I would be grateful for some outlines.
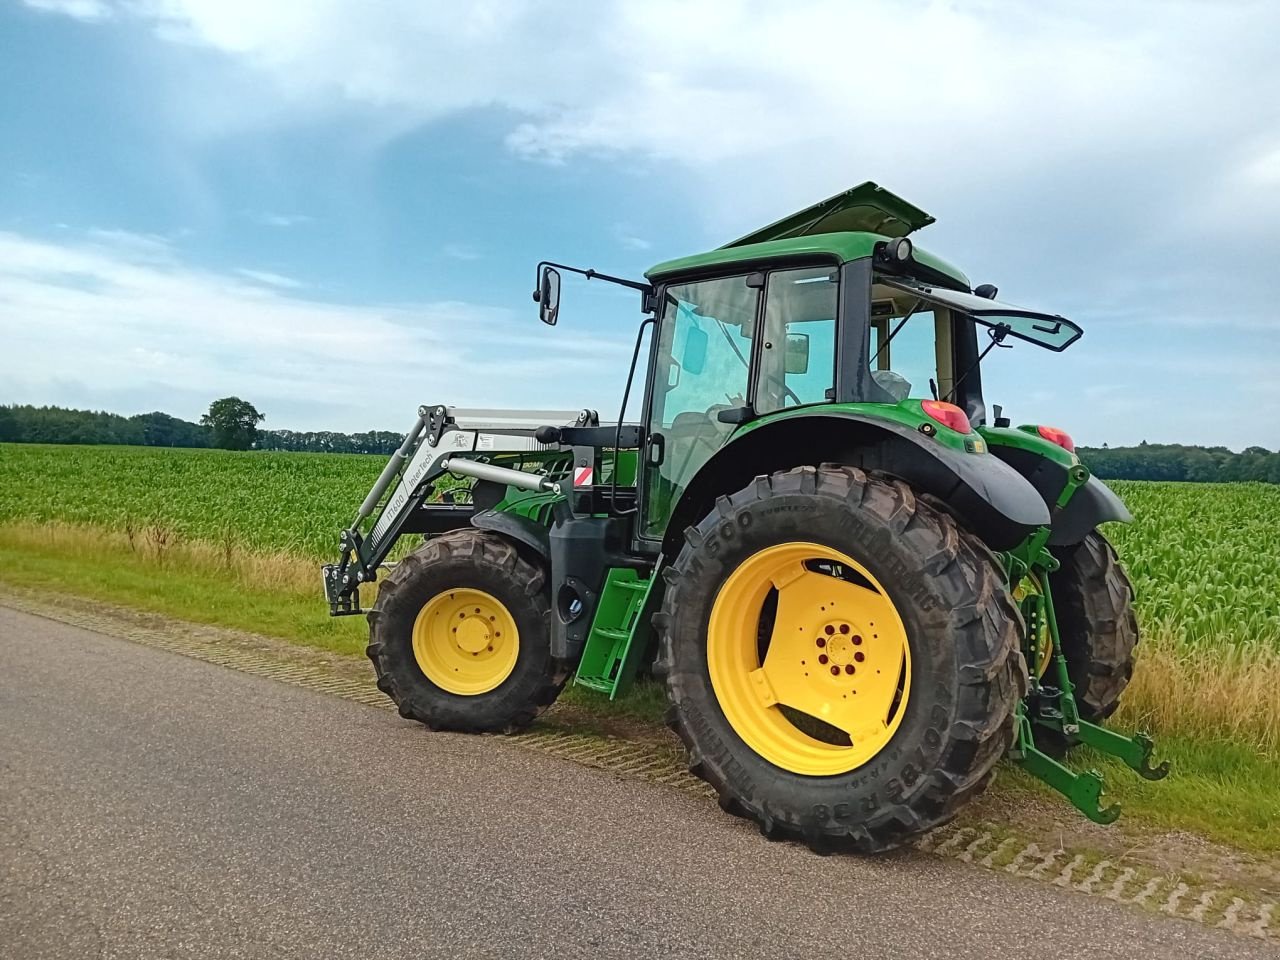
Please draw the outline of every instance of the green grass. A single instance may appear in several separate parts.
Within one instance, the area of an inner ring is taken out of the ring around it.
[[[248,570],[242,557],[229,566],[213,551],[182,545],[167,546],[161,555],[143,540],[131,549],[125,537],[98,530],[61,525],[0,524],[0,580],[18,586],[70,594],[196,622],[254,632],[342,654],[361,655],[367,640],[367,625],[362,617],[329,618],[322,598],[317,564],[288,557],[254,558]],[[271,567],[273,585],[265,588],[252,574],[252,567]]]
[[[1280,765],[1272,758],[1237,744],[1164,737],[1157,745],[1157,758],[1171,760],[1171,773],[1164,781],[1144,781],[1120,762],[1082,747],[1072,752],[1066,763],[1076,770],[1098,770],[1108,787],[1103,804],[1119,802],[1123,812],[1117,824],[1125,832],[1179,831],[1197,835],[1251,853],[1269,856],[1280,853],[1280,834],[1274,827],[1280,820]],[[1067,801],[1012,763],[1004,763],[994,789],[999,795],[1038,806],[1057,805],[1064,816],[1074,815]]]

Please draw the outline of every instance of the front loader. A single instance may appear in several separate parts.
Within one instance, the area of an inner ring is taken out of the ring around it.
[[[1005,755],[1059,791],[1097,823],[1114,821],[1120,808],[1102,803],[1102,779],[1063,762],[1079,743],[1118,757],[1145,778],[1160,779],[1169,768],[1151,765],[1151,740],[1105,728],[1130,678],[1138,636],[1130,585],[1099,525],[1132,519],[1119,499],[1078,460],[1066,432],[1040,424],[1015,427],[982,397],[982,371],[993,351],[1023,343],[1063,351],[1083,334],[1069,319],[1011,306],[908,238],[934,218],[869,182],[707,253],[658,264],[639,282],[546,262],[539,265],[535,299],[545,323],[558,321],[562,269],[633,288],[644,312],[622,401],[643,388],[640,422],[602,422],[595,411],[470,410],[427,404],[341,538],[341,560],[324,568],[325,592],[333,615],[359,614],[361,585],[379,580],[368,649],[382,689],[406,716],[435,729],[509,733],[530,724],[570,679],[615,698],[644,670],[666,683],[673,725],[688,749],[691,771],[714,786],[726,811],[754,820],[768,836],[801,840],[816,849],[890,850],[949,819],[988,783]],[[391,549],[407,534],[423,535],[421,544],[390,564]]]

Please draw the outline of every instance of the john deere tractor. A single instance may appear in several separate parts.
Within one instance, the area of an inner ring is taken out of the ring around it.
[[[1132,674],[1137,633],[1131,587],[1099,525],[1132,519],[1121,501],[1080,462],[1065,431],[1044,425],[1014,426],[983,398],[982,369],[1013,345],[1065,351],[1083,332],[1066,318],[1009,305],[909,239],[934,218],[873,183],[865,183],[710,252],[658,264],[639,282],[544,261],[534,296],[545,324],[558,321],[562,270],[635,289],[643,312],[620,409],[644,381],[640,422],[602,422],[595,411],[481,410],[426,404],[341,538],[341,558],[322,572],[332,615],[361,614],[360,586],[379,580],[368,649],[380,686],[405,716],[438,730],[511,733],[530,724],[570,680],[615,698],[643,671],[666,683],[670,722],[687,747],[691,771],[715,787],[724,810],[755,821],[767,836],[800,840],[817,849],[891,849],[948,820],[991,781],[996,763],[1007,755],[1102,824],[1120,811],[1101,802],[1102,780],[1063,763],[1080,743],[1116,757],[1150,780],[1168,772],[1151,764],[1151,740],[1105,729]],[[399,538],[423,534],[420,545],[386,562]]]

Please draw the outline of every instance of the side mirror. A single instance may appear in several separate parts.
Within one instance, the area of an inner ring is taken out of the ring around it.
[[[553,326],[557,323],[561,280],[559,272],[549,265],[545,265],[541,272],[538,289],[534,291],[533,298],[539,305],[539,318],[544,323]]]
[[[786,374],[807,374],[809,363],[809,336],[805,334],[789,334],[786,337],[784,360],[784,369]]]
[[[708,333],[695,326],[690,326],[687,330],[685,343],[680,362],[681,368],[690,374],[696,376],[701,374],[705,367],[708,342]]]

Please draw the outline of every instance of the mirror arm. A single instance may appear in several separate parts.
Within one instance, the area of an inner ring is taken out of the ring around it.
[[[584,269],[548,261],[542,261],[537,265],[536,274],[538,279],[535,284],[535,288],[539,287],[541,274],[544,267],[548,266],[578,274],[591,279],[599,279],[636,290],[651,296],[654,290],[651,284],[617,277],[599,272],[593,269]]]

